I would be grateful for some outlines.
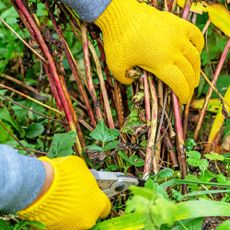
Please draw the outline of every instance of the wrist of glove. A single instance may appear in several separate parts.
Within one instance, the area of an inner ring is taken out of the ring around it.
[[[18,212],[19,216],[23,219],[34,220],[45,224],[48,230],[75,229],[73,230],[82,229],[89,229],[94,225],[99,217],[104,218],[109,214],[111,206],[109,199],[106,196],[99,188],[94,177],[93,176],[82,159],[74,156],[62,157],[64,158],[49,159],[45,157],[41,158],[41,161],[50,163],[54,170],[54,179],[48,191],[30,206],[25,209]]]
[[[197,27],[190,23],[170,13],[160,11],[143,3],[138,3],[137,0],[113,0],[102,14],[95,20],[95,24],[101,28],[103,35],[107,64],[116,79],[125,84],[133,83],[133,79],[126,77],[126,71],[136,66],[138,66],[152,73],[170,87],[179,98],[181,103],[187,103],[191,97],[195,87],[199,85],[200,71],[200,53],[204,44],[203,36]]]

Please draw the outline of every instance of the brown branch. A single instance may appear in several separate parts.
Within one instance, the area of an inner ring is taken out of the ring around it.
[[[201,111],[200,115],[195,132],[194,137],[195,140],[197,140],[199,135],[202,124],[205,116],[207,107],[210,99],[213,92],[213,88],[211,87],[210,87],[206,95],[205,101]],[[223,66],[226,58],[227,58],[227,55],[230,48],[230,38],[227,42],[225,47],[218,64],[213,77],[212,81],[212,85],[215,85],[217,81]]]

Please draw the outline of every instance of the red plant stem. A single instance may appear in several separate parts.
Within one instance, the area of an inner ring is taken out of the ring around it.
[[[85,147],[85,142],[84,137],[81,130],[77,116],[77,115],[74,110],[71,100],[69,96],[69,94],[67,90],[66,84],[63,76],[60,76],[60,80],[63,86],[64,86],[63,89],[64,93],[66,96],[67,101],[73,117],[74,123],[75,121],[75,127],[71,130],[74,130],[74,132],[77,128],[77,133],[78,135],[76,137],[76,143],[78,148],[79,143],[82,147]]]
[[[186,175],[187,171],[186,160],[184,142],[184,138],[183,129],[180,111],[180,105],[178,99],[174,93],[172,95],[174,113],[175,121],[175,126],[177,135],[178,151],[178,156],[180,164],[181,170],[181,176],[183,179]],[[185,4],[182,18],[187,20],[189,13],[192,2],[192,0],[187,0]]]
[[[37,25],[26,8],[21,0],[14,0],[11,2],[15,2],[17,6],[17,9],[21,11],[24,15],[28,23],[25,24],[30,27],[29,31],[33,31],[33,33],[31,34],[34,38],[39,44],[42,51],[48,62],[48,66],[50,73],[52,73],[53,78],[53,82],[61,99],[62,106],[63,107],[59,109],[64,109],[68,123],[72,123],[73,122],[72,117],[70,111],[68,107],[68,104],[65,98],[62,87],[60,83],[58,74],[56,70],[55,63],[44,40]]]
[[[207,107],[210,99],[213,92],[213,88],[211,87],[210,87],[207,94],[206,95],[205,101],[203,106],[202,109],[197,126],[195,131],[194,138],[196,140],[197,140],[199,135],[202,124],[205,116]],[[212,81],[212,85],[215,85],[217,81],[223,66],[225,61],[227,57],[228,52],[230,48],[230,38],[227,42],[225,47],[218,64],[213,77]]]
[[[172,144],[168,134],[167,132],[164,138],[164,142],[166,146],[168,152],[172,162],[172,166],[176,168],[177,166],[178,168],[178,161],[175,153],[173,148],[173,144]]]
[[[75,125],[76,124],[72,115],[71,110],[69,107],[69,104],[63,89],[63,87],[61,83],[57,72],[55,63],[53,58],[44,40],[37,24],[21,0],[12,0],[12,4],[14,5],[22,20],[25,25],[28,29],[32,37],[36,40],[40,47],[48,63],[48,64],[44,63],[45,68],[51,84],[55,86],[50,89],[54,89],[53,94],[55,98],[57,102],[59,97],[60,100],[59,109],[64,111],[69,127],[72,130],[76,130]],[[79,154],[81,155],[82,153],[82,148],[79,142],[78,144],[77,142],[77,149]],[[78,137],[77,138],[76,138],[78,143]]]
[[[89,46],[87,36],[87,28],[85,24],[82,24],[81,31],[83,47],[84,62],[85,66],[85,70],[88,86],[89,93],[93,101],[95,111],[97,119],[97,120],[101,120],[102,119],[102,115],[98,101],[93,83],[91,71],[91,67],[89,55]]]
[[[58,93],[54,85],[53,81],[52,76],[49,71],[49,69],[47,65],[44,65],[44,69],[48,77],[50,84],[51,91],[54,97],[58,108],[62,111],[63,111],[62,107],[62,103],[59,97],[58,98]]]
[[[151,115],[150,101],[149,88],[148,79],[148,75],[146,71],[144,71],[144,77],[143,75],[144,85],[144,97],[145,103],[146,119],[146,123],[148,127],[150,125]]]
[[[182,17],[183,19],[187,19],[189,15],[191,5],[193,1],[194,0],[187,0],[184,7],[183,12],[183,16]]]
[[[183,121],[184,119],[183,124],[183,129],[184,139],[186,139],[187,130],[188,126],[189,114],[191,102],[191,100],[188,100],[190,101],[186,104],[184,112],[184,117]]]
[[[92,126],[96,127],[96,122],[94,116],[93,111],[90,104],[89,99],[86,93],[81,81],[79,77],[79,74],[77,68],[77,64],[72,55],[70,51],[70,49],[66,41],[65,40],[63,33],[60,28],[57,24],[55,19],[54,19],[53,15],[49,10],[47,5],[47,10],[48,10],[54,27],[62,43],[62,45],[65,51],[66,57],[68,61],[74,77],[77,83],[77,85],[82,96],[84,100],[91,123]]]
[[[186,164],[186,160],[184,142],[184,138],[182,124],[180,111],[180,107],[179,102],[177,96],[173,93],[172,97],[173,103],[174,114],[175,120],[175,125],[177,136],[178,150],[178,154],[181,170],[181,175],[183,179],[186,175],[187,169]]]

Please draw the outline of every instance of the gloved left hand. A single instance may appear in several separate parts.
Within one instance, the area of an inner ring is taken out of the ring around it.
[[[89,229],[94,225],[99,217],[104,218],[109,214],[111,206],[110,202],[106,195],[99,189],[95,179],[87,167],[85,163],[81,158],[72,156],[53,159],[49,159],[45,157],[40,158],[43,162],[47,162],[51,164],[54,170],[54,179],[48,191],[44,193],[41,197],[30,206],[25,209],[18,212],[19,216],[23,219],[38,221],[45,224],[47,230],[68,230]]]

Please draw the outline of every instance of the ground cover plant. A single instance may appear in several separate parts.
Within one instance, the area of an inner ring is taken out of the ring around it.
[[[230,229],[230,182],[229,178],[230,162],[230,123],[229,119],[230,103],[230,20],[230,2],[226,0],[200,2],[167,0],[163,1],[143,1],[159,9],[172,12],[197,25],[203,32],[205,39],[205,46],[201,55],[202,65],[200,85],[196,90],[190,103],[185,106],[180,105],[176,97],[167,86],[151,74],[138,68],[131,69],[127,73],[130,77],[137,78],[131,86],[124,86],[113,78],[106,64],[102,37],[99,29],[95,25],[82,23],[77,14],[64,5],[54,1],[16,0],[9,1],[3,0],[0,5],[0,142],[10,145],[18,149],[20,153],[37,157],[47,155],[51,158],[75,154],[85,159],[89,167],[99,170],[124,172],[138,177],[148,178],[144,188],[132,186],[127,194],[122,194],[112,199],[113,207],[108,220],[101,221],[92,229]],[[1,215],[0,220],[0,229],[29,229],[33,227],[44,229],[43,223],[21,221],[15,215]]]

